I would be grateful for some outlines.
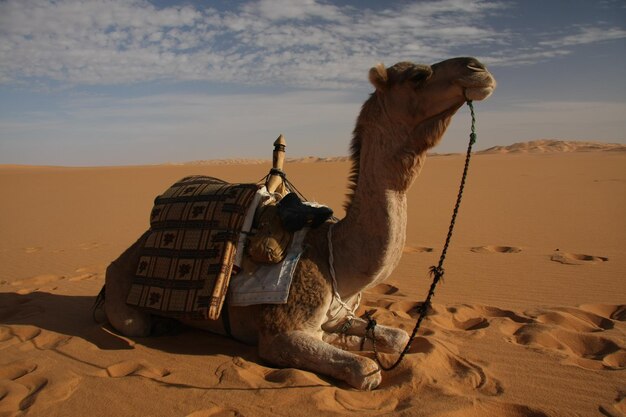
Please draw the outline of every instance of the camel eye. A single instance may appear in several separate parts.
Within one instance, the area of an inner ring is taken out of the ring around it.
[[[419,86],[422,82],[428,79],[432,73],[429,71],[416,71],[412,76],[411,74],[410,80],[415,86]]]

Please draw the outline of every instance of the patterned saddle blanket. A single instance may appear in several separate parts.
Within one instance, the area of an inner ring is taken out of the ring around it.
[[[142,249],[130,291],[127,297],[127,304],[155,313],[179,318],[206,319],[214,320],[219,317],[228,288],[243,225],[258,188],[257,184],[232,184],[211,177],[201,176],[191,176],[180,180],[155,199],[154,207],[151,213],[149,234]]]

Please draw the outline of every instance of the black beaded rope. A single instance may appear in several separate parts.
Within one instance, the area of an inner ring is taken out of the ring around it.
[[[472,148],[476,141],[475,125],[476,121],[472,101],[468,100],[467,104],[470,110],[471,116],[471,132],[461,181],[448,232],[439,261],[438,266],[430,266],[430,274],[433,278],[429,291],[426,298],[420,307],[418,319],[407,343],[397,360],[391,366],[386,366],[381,362],[376,345],[375,329],[377,324],[370,314],[366,312],[365,316],[368,321],[366,329],[365,337],[372,339],[374,355],[377,362],[382,370],[389,371],[397,367],[402,361],[410,349],[413,341],[429,309],[434,292],[439,281],[443,278],[444,272],[443,265],[451,239],[464,189],[471,156]]]

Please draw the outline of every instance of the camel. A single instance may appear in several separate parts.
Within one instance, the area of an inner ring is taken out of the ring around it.
[[[453,58],[430,66],[401,62],[386,69],[381,63],[369,70],[369,79],[375,90],[363,105],[354,130],[350,149],[352,165],[345,217],[335,222],[329,221],[307,233],[303,254],[295,271],[287,303],[237,307],[225,305],[229,318],[232,337],[245,343],[257,345],[259,357],[275,366],[297,368],[332,377],[360,390],[373,390],[381,383],[382,375],[376,361],[354,352],[372,349],[372,341],[366,337],[367,321],[354,315],[362,292],[384,281],[399,263],[406,238],[407,208],[407,191],[421,171],[427,151],[440,141],[452,117],[465,102],[486,99],[494,90],[496,82],[484,65],[474,58]],[[125,301],[138,260],[136,255],[146,234],[109,265],[106,272],[104,309],[109,322],[116,330],[129,337],[146,337],[160,318],[130,307]],[[376,328],[376,348],[382,352],[401,352],[408,340],[407,332],[379,324]],[[185,324],[222,334],[226,331],[221,320],[183,320]]]

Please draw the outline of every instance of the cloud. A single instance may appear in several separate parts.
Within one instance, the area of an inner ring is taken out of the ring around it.
[[[345,16],[339,8],[333,5],[319,3],[314,0],[262,0],[260,1],[246,4],[242,7],[242,11],[247,14],[260,17],[271,21],[288,20],[306,20],[312,18],[320,18],[329,21],[338,22],[345,21]]]
[[[517,53],[513,55],[505,51],[489,56],[483,57],[483,61],[486,65],[505,67],[509,66],[530,65],[538,62],[545,61],[569,55],[573,52],[568,49],[549,49],[545,50],[540,48],[521,48]]]
[[[574,27],[574,33],[556,35],[552,34],[538,33],[535,37],[544,40],[539,40],[529,46],[523,45],[518,46],[513,54],[510,50],[504,49],[491,53],[482,59],[487,64],[497,66],[529,65],[534,63],[543,62],[572,54],[574,51],[573,47],[598,43],[608,41],[618,40],[626,38],[626,30],[616,27],[605,27],[600,25],[598,26],[578,26]]]
[[[540,33],[535,44],[524,44],[523,37],[509,29],[496,29],[489,24],[492,18],[510,10],[512,4],[498,0],[431,0],[382,4],[376,9],[341,5],[319,0],[270,0],[248,1],[228,10],[219,10],[199,4],[159,7],[145,0],[0,0],[0,84],[21,83],[30,86],[52,84],[71,85],[116,85],[152,81],[182,81],[195,80],[309,88],[350,88],[366,82],[365,72],[379,60],[391,64],[402,59],[430,63],[471,50],[491,65],[531,64],[569,54],[576,45],[623,38],[626,31],[604,25],[578,27],[578,33],[569,33],[550,40]]]
[[[0,3],[0,80],[7,82],[50,80],[68,84],[122,84],[153,80],[197,80],[330,88],[350,86],[363,81],[368,67],[381,60],[391,63],[409,57],[414,60],[430,62],[450,55],[451,49],[478,41],[498,38],[498,34],[484,25],[485,14],[502,7],[499,2],[478,0],[468,1],[453,0],[420,2],[419,6],[402,4],[379,11],[334,5],[314,0],[265,0],[245,3],[237,9],[226,11],[190,6],[177,6],[158,8],[144,0],[66,0],[50,1],[28,0],[8,0]]]
[[[616,27],[605,28],[595,27],[578,27],[578,33],[571,34],[555,39],[539,42],[540,45],[554,47],[564,47],[578,45],[583,45],[606,41],[623,39],[626,38],[626,30]]]

